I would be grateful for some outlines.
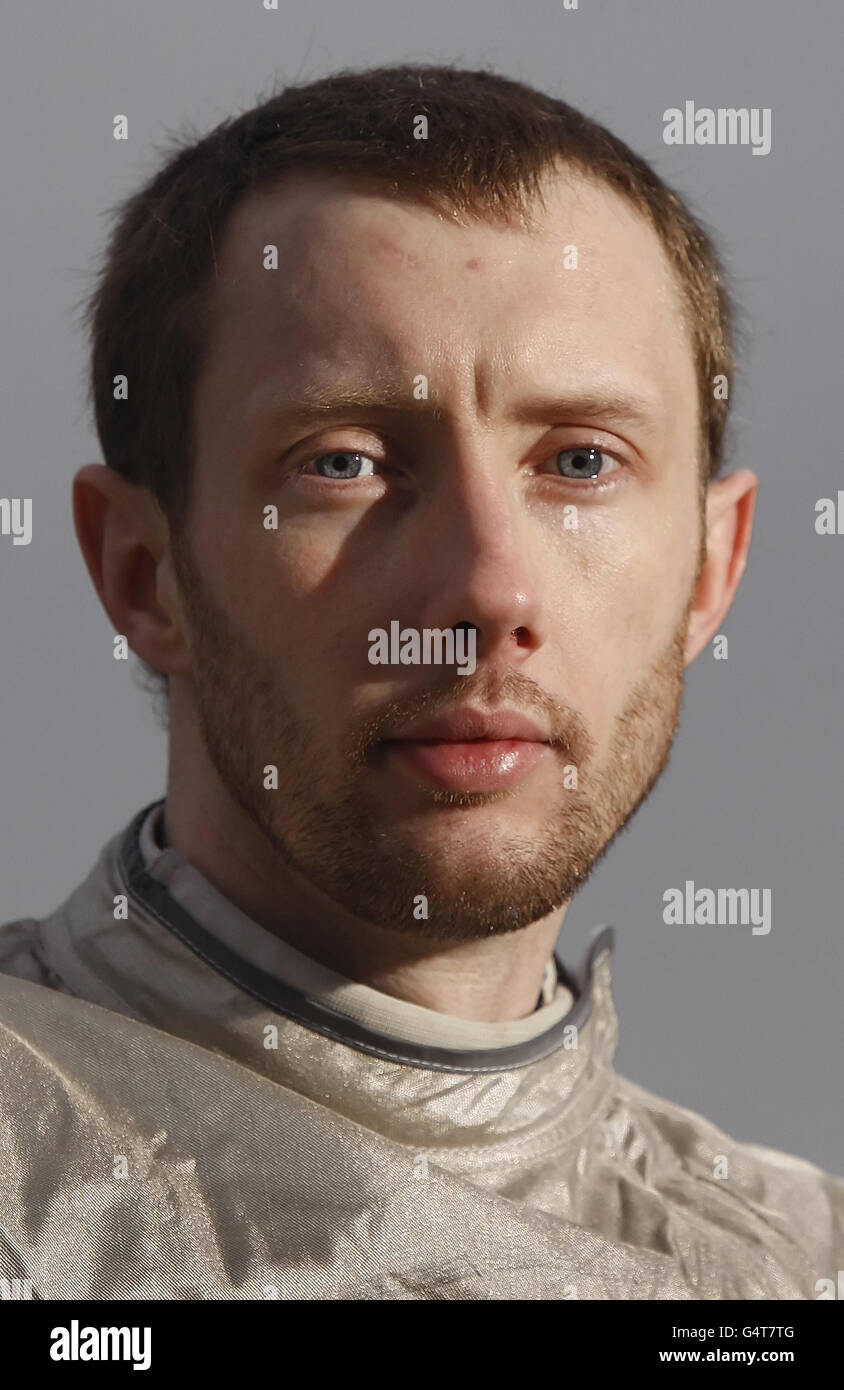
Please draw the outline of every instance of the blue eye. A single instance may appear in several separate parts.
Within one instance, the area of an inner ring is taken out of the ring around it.
[[[334,451],[317,457],[314,461],[315,468],[320,476],[331,479],[344,480],[352,480],[361,476],[370,476],[373,471],[373,461],[366,456],[354,451]]]
[[[612,468],[602,467],[602,462],[607,461],[612,465],[616,463],[611,456],[594,447],[574,448],[559,451],[556,455],[556,463],[559,473],[569,479],[579,478],[594,479],[602,473],[612,472]]]

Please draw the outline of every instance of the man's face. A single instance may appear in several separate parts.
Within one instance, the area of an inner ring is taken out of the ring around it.
[[[667,761],[681,702],[686,625],[699,554],[697,387],[677,291],[657,237],[614,193],[568,172],[550,175],[533,231],[479,222],[467,226],[335,179],[299,178],[252,195],[237,208],[218,257],[216,319],[195,399],[197,470],[186,537],[174,552],[189,629],[193,672],[183,685],[224,788],[264,834],[280,858],[347,911],[368,921],[446,941],[520,929],[565,903],[653,785]],[[395,622],[403,629],[476,628],[477,669],[465,676],[453,665],[371,665],[369,633]],[[464,710],[533,719],[538,747],[505,726],[469,747],[468,736],[484,727],[430,724],[434,716]],[[263,268],[267,245],[279,247],[279,269]],[[279,790],[264,788],[266,765],[279,769]],[[414,917],[414,898],[427,896],[428,920]],[[277,508],[277,530],[264,527],[267,507]]]

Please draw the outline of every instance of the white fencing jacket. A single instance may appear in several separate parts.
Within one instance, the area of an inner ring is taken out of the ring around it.
[[[844,1265],[844,1181],[797,1157],[734,1141],[703,1118],[623,1079],[612,1068],[618,1030],[611,985],[612,928],[599,931],[577,976],[554,958],[537,1010],[526,1019],[494,1025],[450,1018],[344,979],[286,945],[229,904],[183,857],[155,840],[163,803],[157,802],[108,843],[87,880],[49,917],[0,927],[0,1277],[40,1298],[468,1300],[481,1299],[815,1299]]]

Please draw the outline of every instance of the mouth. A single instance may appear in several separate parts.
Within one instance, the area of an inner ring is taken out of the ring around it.
[[[467,741],[402,740],[386,742],[387,758],[430,786],[440,790],[468,792],[498,791],[516,785],[524,779],[550,751],[549,744],[516,740],[475,740]]]
[[[383,742],[388,762],[398,771],[436,790],[456,792],[491,792],[504,790],[521,783],[552,750],[546,734],[535,721],[515,712],[507,711],[491,714],[469,709],[455,709],[415,723],[398,735]]]

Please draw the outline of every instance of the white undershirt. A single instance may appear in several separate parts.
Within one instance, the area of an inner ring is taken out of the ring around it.
[[[204,929],[246,961],[332,1011],[388,1036],[419,1044],[468,1050],[509,1046],[539,1036],[569,1012],[575,1003],[572,993],[559,978],[554,958],[545,966],[540,1006],[526,1018],[497,1022],[466,1020],[404,1001],[353,981],[313,960],[249,918],[223,896],[175,848],[162,848],[163,803],[155,805],[141,827],[140,846],[147,870]]]

